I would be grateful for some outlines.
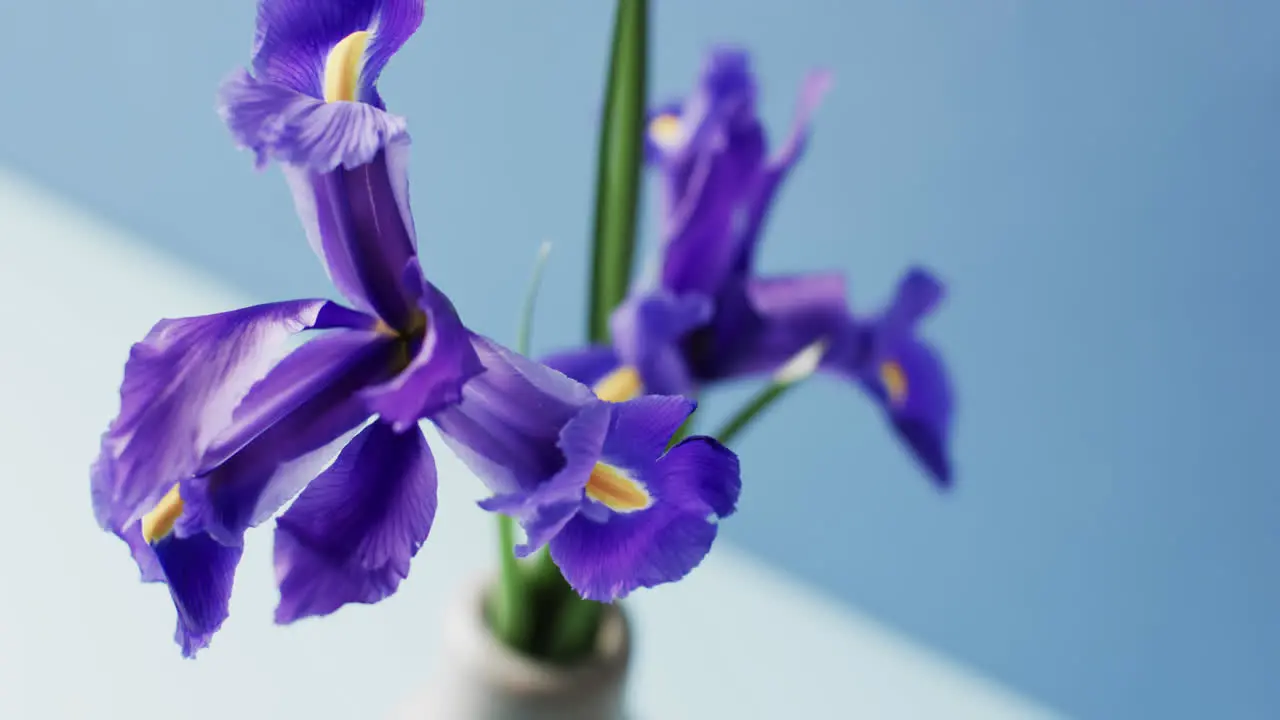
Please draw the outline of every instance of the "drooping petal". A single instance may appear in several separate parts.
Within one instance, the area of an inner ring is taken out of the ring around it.
[[[371,416],[360,392],[372,384],[385,381],[393,371],[397,341],[380,333],[346,331],[314,339],[291,353],[251,390],[234,414],[232,423],[210,448],[205,465],[197,476],[183,481],[181,492],[186,507],[178,523],[178,535],[206,532],[224,544],[237,544],[246,529],[267,519],[298,492],[339,452],[343,441]]]
[[[196,534],[188,537],[169,536],[155,543],[154,550],[178,614],[175,641],[181,646],[183,655],[189,658],[208,645],[211,638],[227,618],[235,571],[242,554],[242,547],[222,545],[205,534]]]
[[[588,388],[553,370],[521,356],[484,337],[473,336],[473,346],[484,370],[464,385],[461,402],[444,408],[430,418],[451,448],[498,495],[526,492],[560,470],[565,460],[557,446],[562,428],[586,406],[598,402]]]
[[[637,369],[647,392],[661,394],[692,394],[694,388],[680,342],[686,334],[709,320],[713,314],[710,298],[696,294],[676,295],[661,288],[650,292],[629,296],[611,315],[611,326],[615,347],[620,358]]]
[[[328,615],[347,603],[375,603],[394,593],[409,571],[411,559],[428,537],[437,507],[435,462],[420,429],[398,432],[383,422],[374,422],[358,434],[339,455],[334,464],[313,481],[279,519],[275,533],[275,565],[281,599],[275,615],[277,623],[290,623],[302,617]]]
[[[829,71],[814,71],[807,76],[802,84],[790,134],[780,149],[768,162],[747,200],[746,221],[742,228],[735,273],[744,276],[751,270],[758,241],[773,200],[781,183],[790,172],[802,155],[808,141],[810,121],[832,83],[832,77]]]
[[[920,341],[910,340],[897,345],[891,354],[881,358],[873,376],[867,379],[868,388],[881,403],[898,435],[941,487],[948,487],[952,481],[952,469],[949,456],[948,445],[953,399],[949,380],[942,362],[934,350]]]
[[[332,305],[319,299],[261,305],[213,315],[159,321],[142,341],[133,346],[125,368],[120,412],[102,438],[100,453],[91,470],[91,492],[98,523],[121,536],[177,482],[193,473],[210,443],[231,421],[233,409],[283,351],[289,338],[297,332],[332,320],[342,313],[325,309]]]
[[[591,386],[619,367],[620,361],[613,349],[607,346],[590,346],[582,348],[557,352],[540,358],[540,362],[587,386]]]
[[[650,506],[637,512],[598,514],[583,512],[571,519],[550,542],[551,556],[570,585],[583,597],[607,603],[626,596],[632,590],[680,580],[699,564],[710,549],[718,530],[714,520],[732,512],[741,486],[737,457],[711,438],[694,437],[680,443],[656,463],[646,468],[628,468],[653,500]]]
[[[371,410],[402,432],[445,407],[461,401],[463,384],[484,370],[471,343],[471,333],[462,323],[452,303],[438,288],[424,281],[419,304],[426,317],[426,334],[416,355],[405,369],[388,382],[368,389],[364,393]]]
[[[254,71],[264,79],[316,98],[323,97],[324,69],[329,53],[343,40],[354,32],[371,31],[360,65],[357,100],[382,107],[375,85],[381,71],[389,59],[419,27],[424,13],[424,0],[260,0],[252,63]]]

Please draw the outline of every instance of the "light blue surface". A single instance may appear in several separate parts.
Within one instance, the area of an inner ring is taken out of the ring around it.
[[[928,330],[947,353],[962,393],[956,448],[960,488],[950,499],[934,495],[855,392],[824,381],[804,389],[746,439],[744,510],[725,527],[729,537],[922,640],[1058,708],[1087,717],[1273,717],[1280,712],[1280,563],[1280,484],[1273,452],[1280,347],[1271,289],[1280,231],[1280,5],[1257,2],[919,2],[692,0],[656,4],[656,96],[687,87],[708,41],[733,39],[756,50],[769,121],[782,133],[800,77],[813,64],[832,67],[838,84],[820,114],[811,153],[784,193],[762,256],[767,270],[845,267],[862,308],[882,301],[908,262],[927,261],[952,283],[952,300]],[[278,173],[253,175],[247,155],[234,153],[211,108],[214,84],[245,58],[251,39],[252,3],[71,0],[57,3],[0,2],[5,115],[0,120],[0,160],[265,298],[325,293],[326,285],[302,238]],[[608,3],[432,0],[426,28],[391,65],[382,92],[415,129],[414,199],[427,267],[474,327],[509,339],[519,296],[539,241],[555,241],[537,344],[570,343],[580,331],[596,115],[609,15]],[[712,396],[708,415],[726,411]]]

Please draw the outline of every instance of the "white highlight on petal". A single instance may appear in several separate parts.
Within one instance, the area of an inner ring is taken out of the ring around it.
[[[776,383],[790,385],[810,377],[818,369],[828,347],[828,341],[824,338],[809,345],[793,356],[780,368],[775,373],[773,378]]]

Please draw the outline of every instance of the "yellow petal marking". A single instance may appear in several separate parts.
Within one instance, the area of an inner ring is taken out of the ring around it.
[[[880,378],[885,388],[891,403],[896,406],[900,406],[907,400],[908,386],[907,377],[901,365],[893,360],[881,362],[879,369]]]
[[[141,519],[141,529],[144,540],[149,544],[168,535],[183,511],[184,505],[179,492],[179,486],[175,484],[156,506]]]
[[[355,101],[358,82],[365,51],[371,35],[368,31],[358,31],[349,35],[339,42],[328,54],[325,65],[323,79],[324,98],[326,102]]]
[[[600,399],[610,402],[624,402],[636,398],[642,393],[643,384],[637,370],[631,366],[622,366],[613,371],[600,380],[593,386],[593,390]]]
[[[652,497],[642,483],[628,476],[624,471],[604,463],[597,463],[593,469],[586,487],[587,496],[614,511],[624,513],[643,510],[651,506],[653,502]]]
[[[649,132],[654,142],[664,148],[670,148],[676,146],[683,138],[683,127],[679,117],[672,114],[664,114],[656,117],[649,123]]]

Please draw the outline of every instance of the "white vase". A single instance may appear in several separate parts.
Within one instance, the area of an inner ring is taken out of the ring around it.
[[[492,635],[485,619],[485,601],[493,581],[489,575],[466,586],[446,612],[442,644],[428,688],[398,709],[394,720],[624,720],[625,690],[631,655],[630,627],[626,615],[616,604],[605,607],[594,653],[572,667],[548,664],[514,652]]]

